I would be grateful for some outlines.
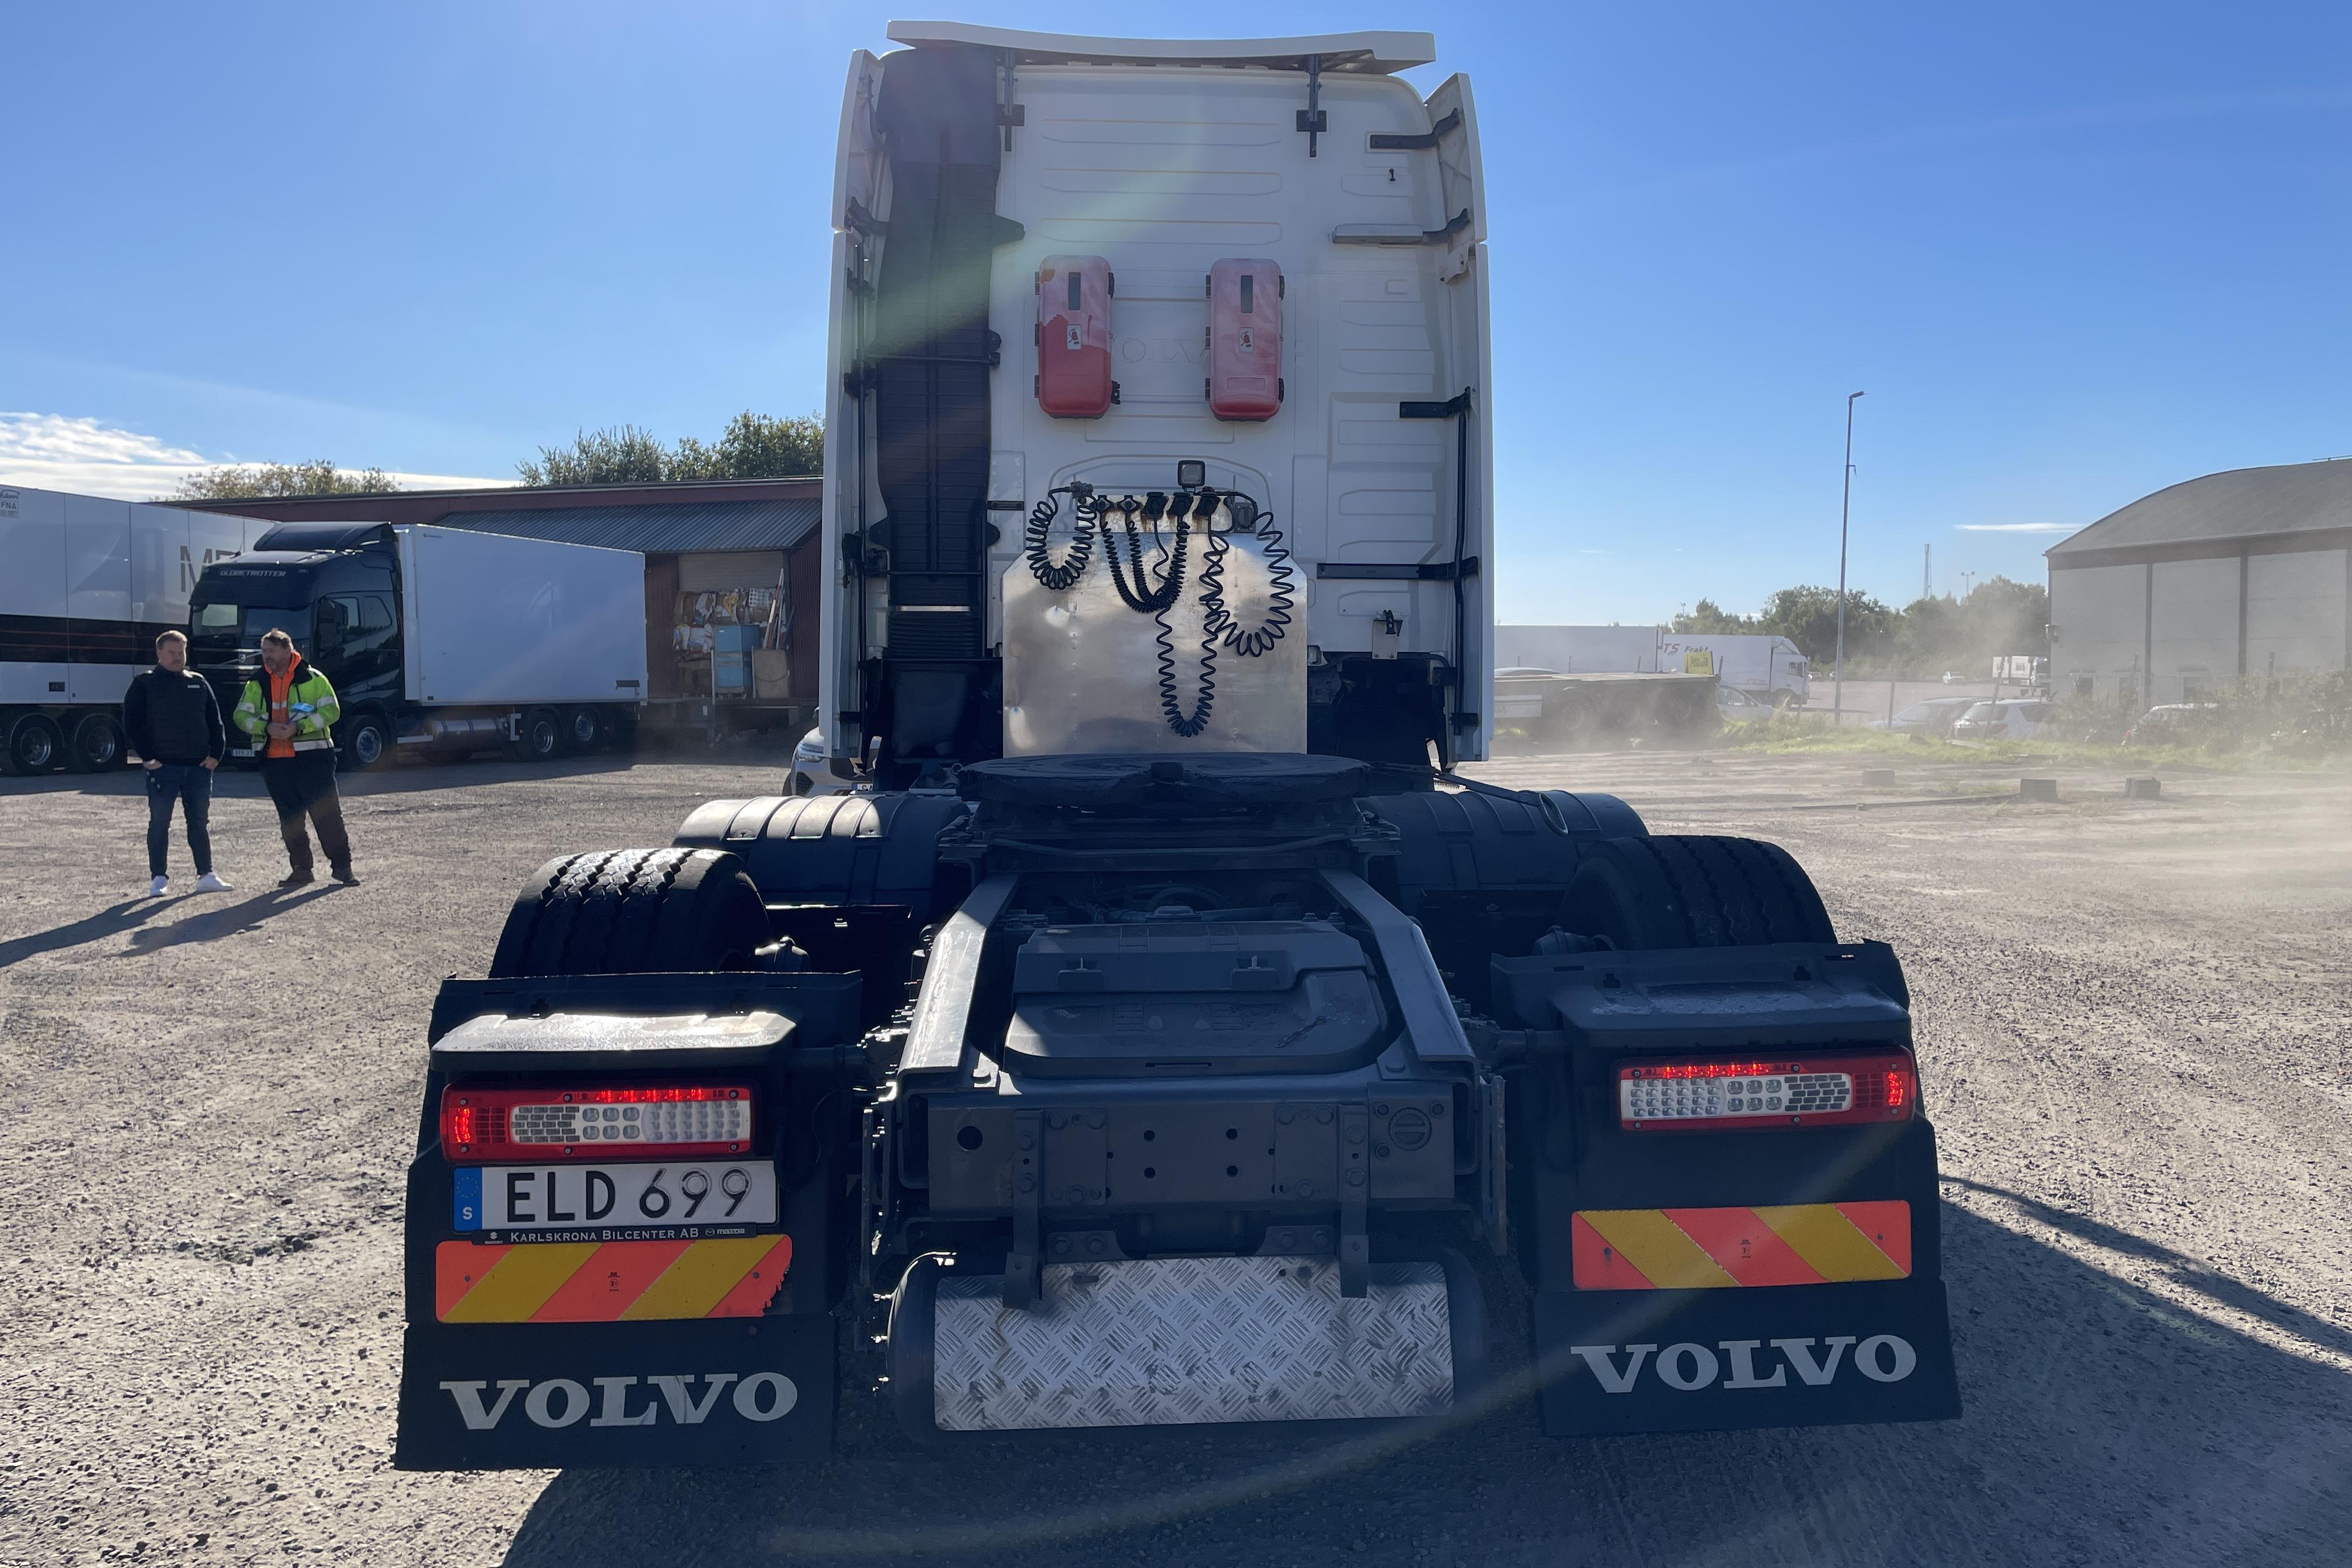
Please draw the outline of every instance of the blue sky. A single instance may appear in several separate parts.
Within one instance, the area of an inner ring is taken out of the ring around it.
[[[1834,580],[1843,396],[1859,387],[1853,581],[1898,604],[1917,594],[1924,544],[1933,544],[1939,592],[1966,572],[2036,577],[2054,536],[2159,486],[2213,469],[2352,454],[2352,6],[2048,4],[1954,6],[1125,5],[1098,25],[1139,37],[1436,27],[1442,58],[1419,85],[1466,69],[1477,88],[1490,195],[1503,619],[1645,621],[1704,596],[1745,610],[1782,584]],[[802,413],[819,404],[830,148],[847,51],[883,46],[887,10],[853,5],[513,3],[483,5],[13,5],[0,11],[0,57],[12,61],[0,284],[0,479],[112,481],[121,494],[195,461],[321,457],[421,476],[508,476],[537,446],[606,422],[709,436],[740,407]],[[986,4],[956,13],[972,21],[1053,29],[1068,8]]]

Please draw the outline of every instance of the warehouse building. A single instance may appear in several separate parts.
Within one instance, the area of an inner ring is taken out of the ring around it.
[[[2352,668],[2352,459],[2225,471],[2169,487],[2113,512],[2047,552],[2053,690],[2059,696],[2148,704],[2183,702],[2242,679]]]
[[[372,521],[427,524],[636,552],[646,555],[649,696],[716,697],[732,728],[806,722],[815,702],[819,591],[817,533],[822,479],[808,478],[535,488],[520,487],[237,500],[183,505],[279,521]]]

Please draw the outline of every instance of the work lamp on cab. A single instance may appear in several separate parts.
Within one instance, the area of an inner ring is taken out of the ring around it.
[[[1618,1070],[1618,1105],[1621,1126],[1633,1131],[1674,1131],[1848,1125],[1903,1121],[1913,1117],[1917,1098],[1916,1067],[1908,1055],[1890,1053],[1866,1056],[1736,1061],[1647,1061],[1622,1065]]]
[[[642,1086],[578,1089],[446,1089],[441,1101],[440,1128],[443,1151],[449,1159],[474,1162],[652,1155],[739,1153],[749,1148],[751,1127],[751,1089],[738,1086]]]

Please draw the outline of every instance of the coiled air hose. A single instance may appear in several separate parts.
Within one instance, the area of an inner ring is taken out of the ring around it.
[[[1051,591],[1066,592],[1085,575],[1098,537],[1118,596],[1131,608],[1154,619],[1158,691],[1163,716],[1172,732],[1188,739],[1204,732],[1215,705],[1217,654],[1221,647],[1243,658],[1263,657],[1286,635],[1296,605],[1297,577],[1271,512],[1253,513],[1268,577],[1266,617],[1256,626],[1245,628],[1234,620],[1225,595],[1224,571],[1232,529],[1217,530],[1212,521],[1216,506],[1251,498],[1209,489],[1110,496],[1076,481],[1053,490],[1031,513],[1024,532],[1024,553],[1034,577]],[[1202,617],[1198,691],[1189,710],[1178,694],[1176,642],[1169,615],[1182,596],[1192,535],[1205,534],[1198,574]],[[1066,555],[1055,562],[1049,537],[1065,494],[1072,496],[1075,522]],[[1160,552],[1158,580],[1146,558],[1142,527],[1149,525]]]
[[[1055,489],[1031,511],[1024,531],[1024,553],[1033,574],[1041,584],[1055,592],[1067,591],[1080,580],[1092,558],[1099,509],[1090,487],[1081,483]],[[1060,497],[1072,497],[1074,522],[1067,553],[1060,563],[1053,561],[1050,531],[1059,514]]]

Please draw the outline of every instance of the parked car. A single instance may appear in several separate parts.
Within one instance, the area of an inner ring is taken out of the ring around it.
[[[1868,727],[1882,731],[1916,734],[1942,738],[1951,735],[1956,722],[1969,710],[1979,705],[1980,700],[1973,698],[1940,698],[1924,700],[1901,710],[1890,719],[1872,721]]]
[[[2211,716],[2219,712],[2220,703],[2160,704],[2148,710],[2125,732],[2125,744],[2151,744],[2179,743],[2200,738],[2211,723]]]
[[[2055,712],[2055,704],[2038,700],[2006,700],[1974,702],[1952,726],[1951,735],[1954,740],[2034,739]]]
[[[1719,715],[1725,721],[1750,721],[1769,719],[1779,710],[1775,704],[1760,700],[1737,688],[1718,684],[1716,699]]]
[[[793,795],[826,795],[849,792],[854,786],[852,781],[837,778],[832,773],[821,726],[810,729],[795,748],[787,782],[788,792]]]

